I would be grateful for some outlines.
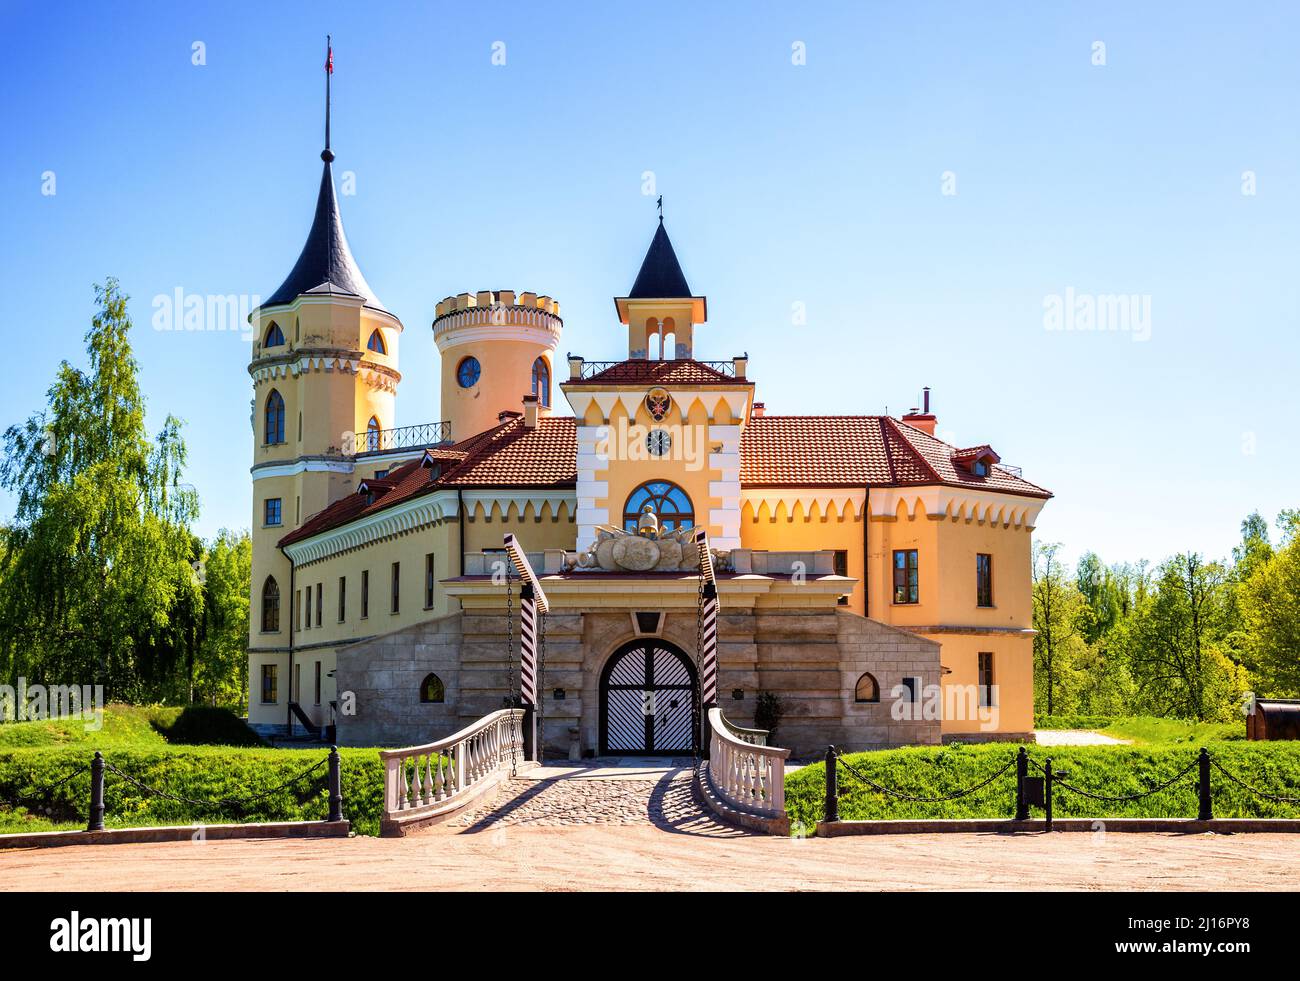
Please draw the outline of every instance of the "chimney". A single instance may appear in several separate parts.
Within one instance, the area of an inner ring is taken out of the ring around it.
[[[936,417],[930,410],[930,389],[927,385],[923,390],[922,408],[914,408],[907,414],[902,417],[902,421],[933,437],[938,423]]]
[[[537,428],[539,415],[539,397],[535,394],[528,394],[523,397],[524,412],[523,414],[525,429],[533,429]]]
[[[765,411],[765,402],[754,402],[752,406],[751,415],[752,418],[763,418]]]

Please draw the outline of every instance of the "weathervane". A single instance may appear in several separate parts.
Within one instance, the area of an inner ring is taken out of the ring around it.
[[[333,71],[332,50],[332,37],[327,34],[327,57],[324,68],[327,76],[326,97],[325,148],[320,156],[328,163],[333,160],[334,156],[330,147],[330,110],[331,80]]]
[[[657,199],[657,204],[659,220],[662,222],[663,218],[663,198],[660,194]]]

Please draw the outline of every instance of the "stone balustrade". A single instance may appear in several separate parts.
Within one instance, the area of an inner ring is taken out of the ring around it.
[[[381,824],[381,835],[402,835],[416,825],[436,823],[478,798],[483,792],[524,765],[523,709],[503,709],[489,714],[451,736],[425,745],[380,751],[380,757],[385,767],[384,814]]]
[[[708,770],[713,789],[726,804],[743,812],[785,821],[785,761],[792,751],[766,745],[767,734],[765,730],[747,729],[728,723],[719,708],[708,711],[710,746]]]

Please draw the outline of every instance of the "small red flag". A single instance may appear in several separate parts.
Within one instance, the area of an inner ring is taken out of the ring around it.
[[[327,47],[327,60],[325,64],[325,69],[328,74],[333,74],[332,46],[329,47]]]

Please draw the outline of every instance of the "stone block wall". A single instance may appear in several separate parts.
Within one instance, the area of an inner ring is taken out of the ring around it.
[[[897,719],[891,694],[905,676],[921,678],[921,686],[939,685],[939,643],[842,610],[723,611],[719,618],[719,700],[728,719],[742,726],[752,725],[758,692],[767,690],[779,696],[784,714],[773,743],[792,749],[795,757],[819,756],[830,743],[849,750],[940,742],[939,719]],[[339,717],[339,741],[346,745],[414,745],[439,739],[503,706],[513,678],[518,691],[518,649],[507,658],[507,615],[478,612],[453,614],[338,650],[337,690],[355,693],[356,714]],[[630,609],[553,613],[546,618],[546,662],[542,688],[544,735],[549,755],[567,756],[574,727],[584,755],[594,754],[599,746],[599,682],[604,665],[616,650],[639,637]],[[697,631],[695,613],[665,613],[656,635],[694,657]],[[439,675],[446,688],[445,704],[423,704],[418,700],[421,681],[430,671]],[[864,704],[854,702],[855,685],[865,671],[879,682],[880,702]]]

